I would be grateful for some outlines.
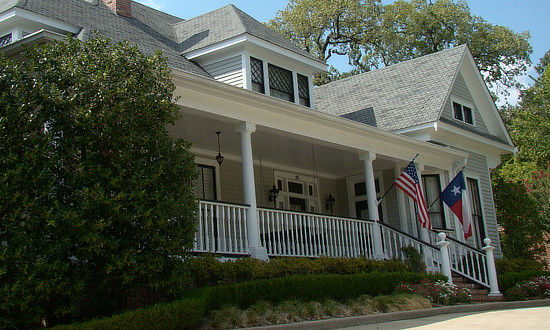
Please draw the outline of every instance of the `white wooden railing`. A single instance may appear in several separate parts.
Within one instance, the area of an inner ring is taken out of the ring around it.
[[[248,254],[248,244],[246,226],[246,211],[249,207],[246,205],[230,204],[221,202],[207,201],[202,200],[199,202],[197,230],[193,250],[195,252],[206,252],[235,255],[244,254]]]
[[[487,258],[485,252],[476,249],[451,238],[446,238],[449,242],[449,254],[451,269],[454,272],[473,281],[488,287],[490,287],[487,264]]]
[[[355,257],[364,256],[371,259],[374,254],[372,236],[372,221],[368,221],[346,218],[323,215],[263,208],[259,208],[258,212],[261,244],[266,248],[269,256],[279,256],[314,257],[324,256],[335,257]]]
[[[374,228],[376,224],[372,221],[265,208],[258,208],[260,244],[267,249],[268,256],[317,257],[321,256],[334,257],[365,257],[371,259],[375,257],[374,244]],[[208,252],[229,255],[249,255],[248,246],[246,213],[250,206],[212,201],[200,200],[198,210],[198,220],[193,252]],[[379,223],[384,257],[388,259],[404,259],[402,247],[412,246],[423,254],[428,271],[442,272],[442,257],[436,233],[430,232],[430,243],[424,242],[386,225]],[[491,276],[496,278],[494,269],[489,271],[486,253],[466,245],[452,238],[447,238],[450,270],[487,287],[493,282],[492,291],[499,293],[495,278],[491,281]],[[483,249],[493,248],[488,245]]]
[[[441,256],[439,248],[435,245],[429,244],[407,234],[381,223],[380,225],[381,229],[382,243],[384,249],[385,259],[397,259],[404,260],[405,257],[401,248],[411,246],[418,250],[422,255],[428,271],[433,272],[441,272]]]

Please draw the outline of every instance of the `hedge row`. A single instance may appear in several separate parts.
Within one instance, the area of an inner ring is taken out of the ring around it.
[[[498,280],[500,292],[505,293],[509,289],[513,287],[518,283],[536,277],[544,275],[549,276],[550,272],[541,270],[525,270],[527,271],[505,273],[498,275]]]
[[[247,308],[261,301],[271,302],[275,304],[286,300],[321,301],[327,299],[342,301],[364,295],[376,296],[391,294],[399,283],[403,282],[418,283],[424,279],[437,280],[446,278],[439,274],[398,273],[381,273],[375,272],[370,274],[336,275],[310,275],[294,276],[211,287],[207,287],[193,290],[186,293],[182,300],[127,312],[110,317],[80,324],[58,327],[60,329],[183,329],[194,328],[200,325],[205,314],[226,305],[232,305]]]
[[[348,275],[329,274],[323,275],[297,275],[266,280],[257,280],[229,285],[201,288],[186,294],[190,297],[203,297],[207,305],[207,310],[214,310],[226,305],[233,305],[242,308],[247,308],[261,301],[277,304],[283,301],[297,299],[305,301],[317,301],[328,299],[343,301],[363,295],[376,296],[392,294],[396,288],[401,282],[418,283],[423,279],[438,280],[447,280],[442,274],[399,273],[383,273],[373,272]]]
[[[145,330],[164,329],[191,329],[200,325],[206,312],[206,305],[204,299],[182,299],[175,302],[159,304],[149,307],[126,312],[109,317],[77,324],[58,326],[54,329],[91,329],[104,330],[141,329]]]
[[[534,260],[522,259],[504,259],[500,260],[495,260],[495,263],[498,276],[505,273],[514,273],[526,271],[543,271],[543,265],[539,262]]]
[[[275,278],[296,275],[327,274],[351,274],[377,272],[404,272],[408,270],[407,265],[399,261],[380,261],[363,258],[330,258],[326,257],[313,259],[303,258],[273,258],[268,262],[250,258],[239,259],[232,261],[221,261],[211,254],[207,254],[187,260],[186,265],[190,280],[189,287],[196,288],[218,285],[231,284],[253,280]]]

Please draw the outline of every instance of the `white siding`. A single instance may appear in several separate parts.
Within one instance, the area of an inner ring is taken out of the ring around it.
[[[483,216],[486,227],[486,235],[493,241],[492,245],[496,247],[495,252],[495,258],[501,258],[501,254],[498,231],[498,228],[494,203],[490,176],[486,157],[478,154],[470,153],[466,167],[464,171],[465,175],[479,180],[479,185],[483,210]]]
[[[453,99],[459,103],[464,102],[468,105],[473,106],[473,109],[472,109],[474,117],[475,128],[481,132],[485,133],[489,133],[487,128],[480,114],[479,109],[475,105],[474,101],[468,89],[465,81],[461,73],[459,73],[456,80],[454,85],[451,91],[451,96],[449,100],[447,100],[442,113],[442,118],[455,121],[454,120],[452,108],[452,103]]]
[[[244,87],[243,78],[243,71],[241,57],[240,55],[236,55],[236,56],[229,58],[216,62],[204,65],[203,68],[217,80],[237,87]]]

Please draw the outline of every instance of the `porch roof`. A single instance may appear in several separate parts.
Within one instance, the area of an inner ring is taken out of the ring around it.
[[[417,162],[440,169],[450,169],[467,157],[466,153],[422,141],[356,122],[352,120],[328,114],[262,94],[235,87],[182,71],[174,70],[175,95],[180,97],[177,101],[185,113],[211,121],[209,128],[213,133],[221,125],[226,130],[232,127],[234,132],[235,125],[245,122],[255,123],[263,135],[264,145],[259,147],[268,149],[273,147],[273,138],[293,140],[294,144],[302,142],[342,151],[348,155],[355,155],[368,151],[391,160],[406,163],[418,153]],[[211,138],[200,147],[210,150],[216,150],[216,138]],[[237,136],[232,144],[238,145]],[[178,122],[174,131],[178,131]],[[253,139],[257,139],[258,133]]]

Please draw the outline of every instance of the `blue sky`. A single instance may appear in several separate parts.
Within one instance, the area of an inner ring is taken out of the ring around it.
[[[534,64],[538,63],[540,58],[550,49],[550,0],[467,0],[473,15],[481,16],[490,23],[506,26],[517,32],[527,31],[531,34],[530,42],[533,48],[531,59]],[[278,10],[284,9],[288,1],[284,0],[198,0],[134,0],[179,17],[187,19],[206,13],[231,3],[258,20],[264,22],[274,17]],[[346,58],[341,58],[337,61],[329,62],[345,72]],[[525,83],[531,83],[530,78],[525,78]],[[384,3],[393,2],[390,0],[384,0]],[[528,73],[533,74],[532,68]]]

